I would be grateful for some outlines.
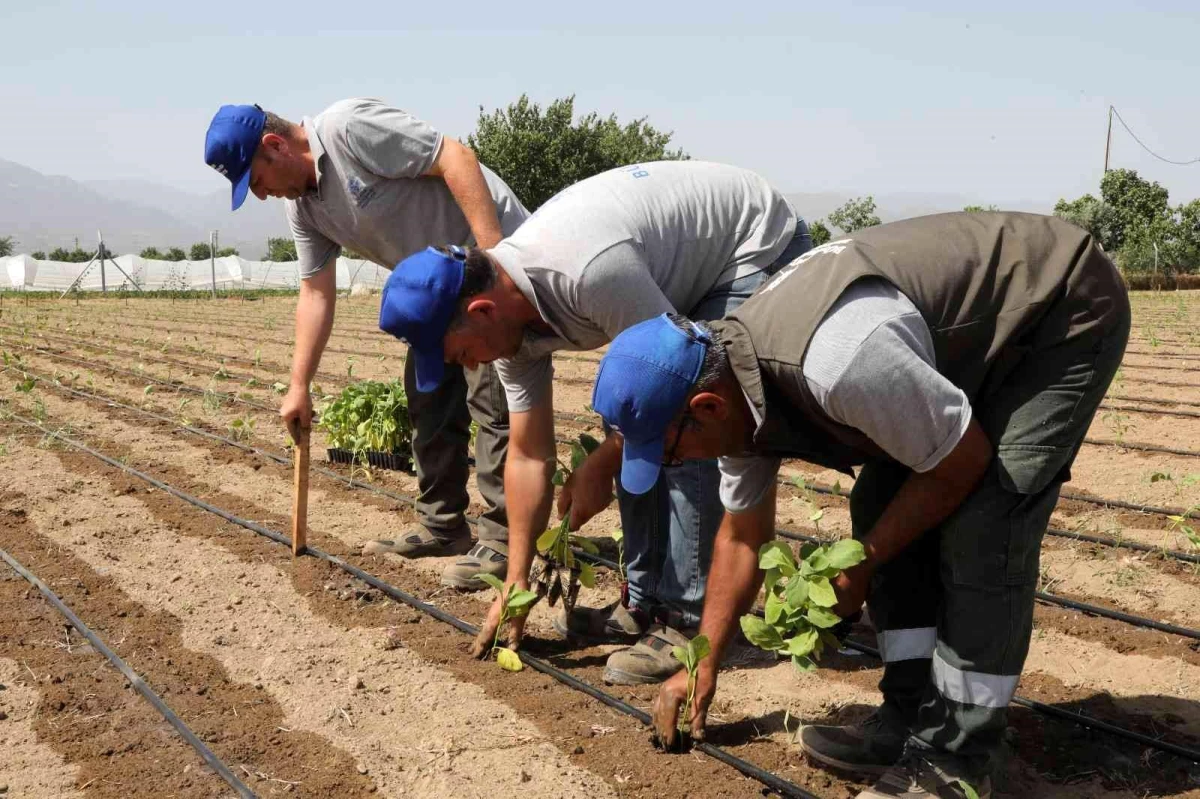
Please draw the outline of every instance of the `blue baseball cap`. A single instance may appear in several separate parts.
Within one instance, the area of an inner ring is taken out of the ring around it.
[[[681,330],[664,314],[628,328],[615,338],[601,361],[593,393],[592,406],[608,424],[620,431],[624,438],[621,484],[632,494],[644,494],[654,486],[663,464],[665,430],[682,408],[700,373],[710,339],[698,327],[689,332]]]
[[[431,246],[400,261],[383,287],[379,320],[380,329],[407,342],[410,346],[409,357],[414,357],[417,388],[424,393],[433,392],[440,384],[444,374],[444,338],[456,311],[464,274],[465,250],[452,245],[449,256]]]
[[[265,113],[258,105],[222,105],[211,122],[206,135],[205,148],[205,162],[230,180],[232,184],[232,210],[236,210],[243,204],[249,189],[251,161],[260,143],[266,117]]]

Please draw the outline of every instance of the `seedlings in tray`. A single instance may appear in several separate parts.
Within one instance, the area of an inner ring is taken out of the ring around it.
[[[357,453],[371,451],[409,455],[411,451],[412,430],[409,419],[406,394],[400,379],[386,383],[375,381],[363,381],[347,386],[337,397],[326,397],[320,410],[318,426],[326,431],[330,447],[342,449]]]
[[[481,573],[475,576],[490,585],[502,599],[502,615],[494,636],[489,655],[495,653],[497,662],[502,669],[515,672],[521,671],[524,666],[515,650],[507,647],[500,646],[499,641],[500,633],[512,619],[522,617],[528,614],[529,610],[538,599],[538,595],[532,591],[519,589],[514,585],[506,587],[503,582],[493,575]]]
[[[537,553],[530,574],[530,582],[539,597],[545,596],[552,607],[561,596],[567,615],[573,610],[580,584],[590,588],[595,585],[595,573],[592,565],[577,559],[571,549],[571,545],[577,546],[589,554],[599,554],[598,547],[588,538],[569,533],[569,512],[558,525],[548,529],[536,540]],[[551,479],[554,485],[564,486],[571,472],[580,466],[589,454],[599,447],[599,442],[591,435],[581,434],[578,441],[571,444],[571,462],[569,468],[562,463]]]
[[[687,696],[677,721],[677,729],[680,734],[681,745],[685,735],[690,737],[690,725],[693,705],[695,696],[696,680],[699,663],[709,655],[711,650],[709,639],[704,635],[698,635],[691,639],[686,647],[676,646],[672,647],[672,656],[682,664],[688,673],[688,685]]]
[[[837,648],[838,640],[830,630],[842,620],[830,609],[838,602],[831,581],[842,571],[863,561],[866,555],[860,542],[846,539],[827,545],[805,544],[801,549],[799,563],[786,543],[774,541],[764,544],[759,551],[759,567],[765,571],[764,588],[766,596],[764,617],[748,614],[740,619],[741,629],[751,643],[765,650],[789,655],[797,669],[803,672],[815,669],[817,660],[826,646]]]

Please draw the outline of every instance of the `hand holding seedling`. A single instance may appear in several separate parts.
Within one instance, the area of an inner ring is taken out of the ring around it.
[[[487,621],[481,629],[472,646],[472,655],[477,658],[490,657],[494,652],[498,663],[504,670],[517,671],[523,670],[523,665],[516,653],[525,619],[530,609],[538,598],[535,593],[515,585],[505,586],[498,578],[488,574],[478,574],[477,578],[487,583],[496,591],[497,595]],[[512,631],[508,638],[509,647],[501,646],[500,636],[502,629],[507,622],[512,622]]]
[[[710,645],[707,636],[698,635],[685,647],[675,646],[672,655],[684,665],[684,669],[674,675],[663,684],[652,706],[652,718],[655,744],[668,752],[682,748],[687,736],[693,741],[704,740],[707,711],[715,693],[717,664],[709,659]]]

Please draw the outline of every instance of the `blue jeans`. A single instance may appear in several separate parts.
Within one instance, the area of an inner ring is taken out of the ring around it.
[[[724,512],[718,493],[720,478],[716,460],[691,460],[677,467],[663,468],[655,487],[643,495],[631,495],[618,485],[618,502],[623,528],[630,604],[653,613],[664,609],[668,615],[680,614],[683,625],[692,626],[699,622],[715,536]],[[795,234],[784,252],[766,269],[713,288],[687,315],[691,320],[717,321],[740,306],[775,272],[813,247],[805,221],[798,219]]]

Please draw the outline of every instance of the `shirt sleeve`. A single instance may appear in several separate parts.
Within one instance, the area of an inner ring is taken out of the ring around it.
[[[546,398],[552,385],[554,371],[551,356],[548,354],[534,357],[518,357],[495,361],[495,369],[505,391],[509,412],[525,412],[530,410]]]
[[[719,490],[719,495],[723,506],[730,513],[735,514],[743,512],[755,507],[760,503],[770,487],[776,481],[781,462],[779,458],[759,457],[727,457],[717,459],[721,476]]]
[[[662,314],[677,312],[651,274],[642,251],[631,242],[625,241],[606,249],[590,262],[580,278],[577,295],[581,315],[606,334],[610,340],[629,327]]]
[[[343,133],[348,151],[371,173],[388,179],[421,177],[432,167],[441,149],[443,135],[427,123],[402,110],[381,104],[372,104],[345,118]]]
[[[821,407],[833,420],[861,431],[889,456],[919,473],[935,468],[961,440],[973,415],[966,394],[937,371],[932,338],[925,322],[912,303],[891,285],[879,280],[864,286],[857,284],[830,311],[813,336],[803,366],[805,380]]]
[[[340,254],[342,248],[307,221],[304,215],[295,202],[290,200],[286,202],[287,217],[297,251],[299,275],[301,279],[311,278]]]

